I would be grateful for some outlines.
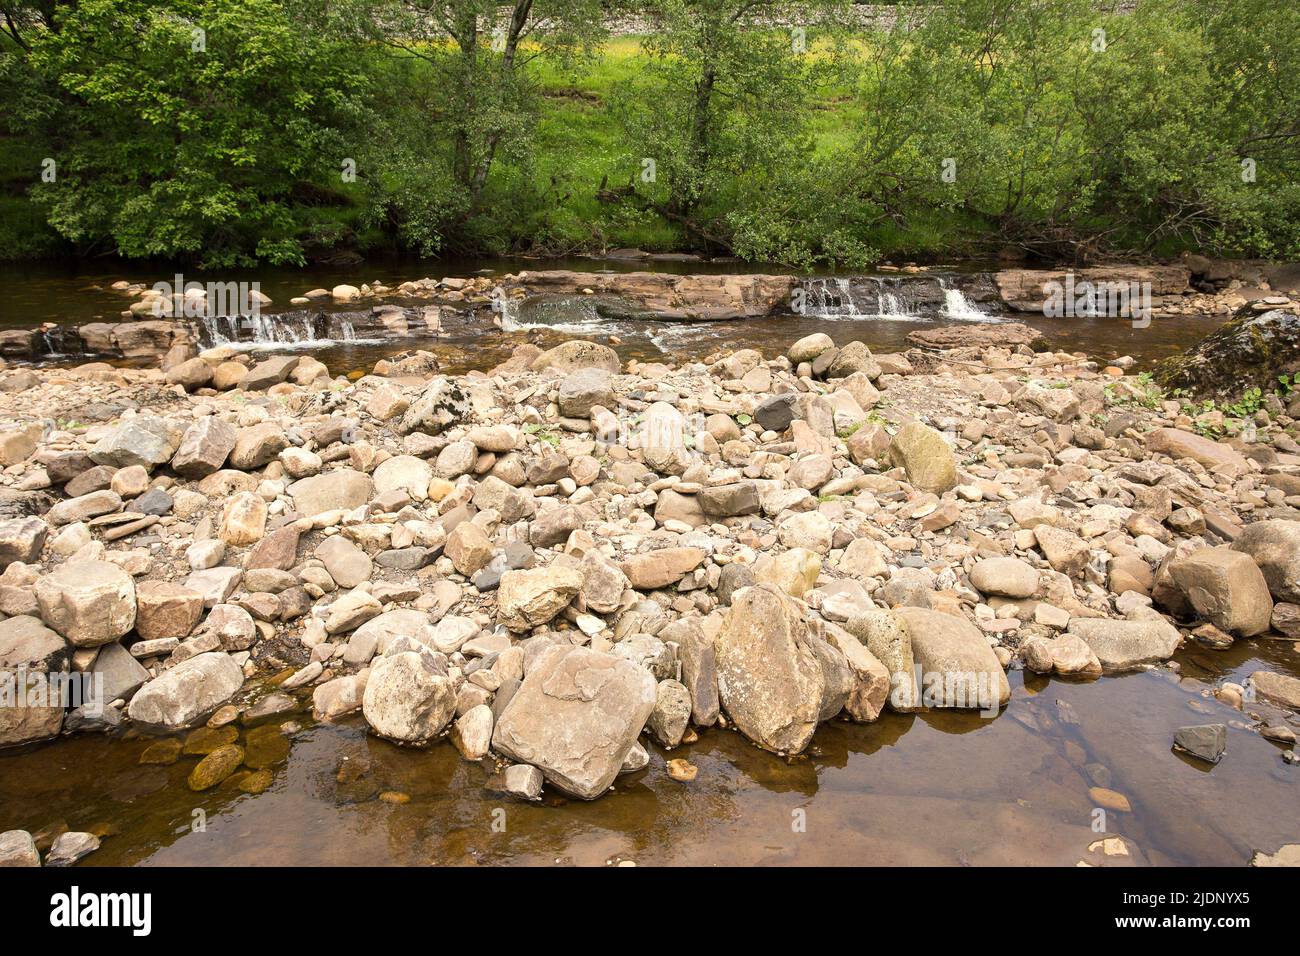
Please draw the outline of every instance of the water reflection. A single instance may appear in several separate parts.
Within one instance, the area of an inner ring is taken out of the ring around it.
[[[198,756],[185,756],[170,766],[140,766],[149,738],[70,737],[22,754],[0,757],[0,829],[65,827],[111,833],[83,864],[560,864],[601,865],[627,859],[642,864],[1072,864],[1102,859],[1088,848],[1104,836],[1123,836],[1129,856],[1105,858],[1106,864],[1244,864],[1254,851],[1300,841],[1296,769],[1282,762],[1280,748],[1248,728],[1248,716],[1215,701],[1209,688],[1266,666],[1296,674],[1296,653],[1287,641],[1244,642],[1223,653],[1191,649],[1177,659],[1183,675],[1163,670],[1077,683],[1012,673],[1013,699],[996,720],[950,710],[887,716],[870,726],[837,721],[822,726],[807,754],[785,760],[757,749],[735,732],[713,729],[668,754],[652,747],[648,769],[618,778],[610,795],[590,804],[549,793],[540,805],[513,802],[486,787],[492,768],[465,762],[447,742],[424,751],[400,748],[367,734],[359,716],[333,725],[314,725],[300,712],[261,727],[289,731],[287,752],[270,760],[273,783],[257,796],[241,793],[232,781],[200,794],[185,785]],[[1170,750],[1173,733],[1180,725],[1227,722],[1229,752],[1212,768]],[[1106,811],[1104,832],[1096,831],[1098,787],[1121,794],[1131,809]],[[664,770],[668,757],[683,757],[700,770],[694,782],[680,783]]]

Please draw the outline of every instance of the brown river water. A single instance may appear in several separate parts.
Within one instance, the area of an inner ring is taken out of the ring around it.
[[[1264,668],[1300,676],[1300,644],[1262,639],[1240,641],[1227,652],[1188,646],[1174,660],[1176,667],[1079,683],[1012,672],[1012,702],[993,720],[955,711],[886,716],[870,726],[835,721],[820,727],[808,753],[788,761],[757,750],[736,733],[715,728],[668,754],[652,746],[649,768],[617,779],[612,793],[590,804],[549,795],[538,805],[512,803],[486,787],[488,769],[465,762],[448,742],[426,750],[402,749],[368,735],[359,716],[334,725],[312,723],[307,696],[300,712],[282,716],[289,745],[274,766],[271,787],[253,796],[225,784],[205,793],[190,792],[185,779],[199,758],[185,755],[170,767],[139,764],[150,738],[79,734],[0,758],[0,830],[85,830],[105,834],[102,847],[79,865],[614,864],[1073,865],[1081,860],[1112,865],[1245,865],[1254,853],[1300,842],[1300,768],[1282,760],[1283,749],[1249,729],[1249,717],[1214,700],[1212,687]],[[774,355],[800,335],[821,329],[840,342],[857,338],[882,351],[905,347],[905,335],[920,322],[791,316],[759,322],[670,327],[665,336],[619,328],[623,357],[700,356],[720,346],[750,345]],[[112,319],[126,300],[102,289],[118,278],[154,282],[166,275],[1,269],[0,329]],[[1157,320],[1143,331],[1118,321],[1036,320],[1054,344],[1106,358],[1130,354],[1145,364],[1185,346],[1214,327],[1208,319]],[[580,260],[562,263],[507,262],[402,265],[254,276],[277,304],[316,286],[528,268],[664,268],[705,271],[698,263],[660,266]],[[466,323],[436,345],[462,349],[465,367],[490,367],[519,341],[569,338],[578,332],[531,329],[506,334],[484,321]],[[1206,722],[1228,723],[1228,753],[1213,767],[1176,754],[1170,746],[1177,727]],[[419,343],[344,343],[311,350],[338,371],[369,367],[378,358]],[[1098,816],[1090,788],[1100,785],[1124,794],[1132,809]],[[667,757],[684,757],[700,769],[695,780],[682,784],[665,771]],[[1130,855],[1106,857],[1089,847],[1113,835],[1123,837]]]

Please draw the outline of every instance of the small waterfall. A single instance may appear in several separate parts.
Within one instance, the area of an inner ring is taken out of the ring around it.
[[[920,318],[901,279],[876,277],[849,278],[845,277],[810,278],[802,282],[803,301],[801,313],[808,316],[830,319],[851,319],[868,318],[892,320],[915,320]]]
[[[951,286],[946,278],[939,278],[940,287],[944,290],[945,301],[943,309],[943,315],[948,318],[963,321],[977,321],[982,322],[991,321],[992,317],[981,310],[969,301],[961,290]]]
[[[997,321],[997,317],[985,312],[950,278],[932,274],[894,276],[812,277],[803,280],[796,294],[793,311],[815,318],[835,320],[856,320],[861,319],[920,322],[936,320],[977,321],[982,322]],[[963,281],[963,287],[974,286],[977,299],[981,295],[977,278]]]
[[[328,315],[324,313],[293,312],[272,315],[263,313],[239,315],[206,316],[198,320],[198,330],[201,343],[206,347],[230,346],[246,350],[326,347],[340,343],[360,343],[380,340],[363,340],[358,337],[353,318],[346,315]]]

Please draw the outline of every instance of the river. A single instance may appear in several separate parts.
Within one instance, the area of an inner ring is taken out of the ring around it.
[[[426,751],[399,748],[369,735],[359,715],[336,724],[315,724],[307,708],[278,717],[290,746],[272,762],[270,788],[252,795],[227,786],[195,794],[185,784],[198,756],[184,756],[168,767],[139,763],[150,738],[77,734],[0,758],[0,830],[89,830],[106,838],[81,865],[434,864],[732,864],[765,863],[906,865],[1247,864],[1253,853],[1300,841],[1299,769],[1282,761],[1282,749],[1248,728],[1245,715],[1214,700],[1212,687],[1263,668],[1300,676],[1300,661],[1291,642],[1257,638],[1220,652],[1189,644],[1169,667],[1082,683],[1011,672],[1012,701],[995,719],[951,712],[887,714],[870,726],[837,721],[821,726],[808,752],[789,761],[758,750],[734,732],[713,728],[666,756],[687,758],[700,772],[690,783],[669,776],[664,752],[652,747],[649,768],[617,779],[614,794],[590,804],[548,794],[541,805],[510,803],[484,787],[488,772],[443,743]],[[700,356],[721,345],[766,348],[820,329],[839,342],[860,338],[878,351],[902,350],[908,330],[950,320],[945,314],[871,314],[858,307],[744,323],[619,325],[623,357]],[[4,293],[2,328],[29,328],[44,322],[74,325],[116,317],[125,300],[106,286],[118,279],[153,282],[166,275],[24,267],[0,270]],[[336,372],[369,367],[377,358],[418,345],[454,350],[455,364],[487,369],[523,339],[609,334],[611,329],[497,329],[487,313],[454,325],[443,340],[308,343]],[[578,262],[503,261],[430,264],[373,264],[359,270],[264,271],[253,277],[278,306],[314,286],[377,280],[390,284],[423,276],[493,274],[544,267],[703,270],[699,263]],[[1106,358],[1129,354],[1145,365],[1201,337],[1215,322],[1202,319],[1157,320],[1146,330],[1112,320],[1035,320],[1054,344]],[[1171,751],[1172,734],[1181,725],[1226,722],[1228,754],[1212,768]],[[1092,787],[1123,793],[1131,809],[1098,815]],[[1024,321],[978,305],[978,322]]]

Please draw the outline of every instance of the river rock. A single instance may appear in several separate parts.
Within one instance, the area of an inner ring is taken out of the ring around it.
[[[494,722],[492,709],[484,703],[469,709],[453,723],[451,734],[452,742],[467,760],[478,761],[487,756],[490,748]]]
[[[1247,459],[1230,446],[1183,430],[1172,428],[1158,428],[1144,434],[1143,441],[1148,451],[1164,454],[1174,460],[1192,459],[1211,471],[1223,467],[1230,474],[1235,476],[1244,474],[1250,470]]]
[[[493,749],[509,758],[538,767],[549,782],[570,795],[587,800],[597,799],[609,788],[657,703],[657,687],[652,675],[631,662],[584,647],[554,645],[546,649],[527,671],[526,677],[497,722],[493,737]]]
[[[915,709],[919,700],[915,677],[915,659],[909,632],[900,619],[891,611],[874,608],[848,618],[844,626],[846,632],[857,639],[887,670],[890,684],[888,702],[893,709],[903,711]]]
[[[59,502],[45,515],[50,524],[57,526],[87,521],[93,518],[121,511],[123,504],[121,497],[110,489],[104,489]]]
[[[757,585],[733,594],[732,604],[717,635],[715,644],[720,701],[727,714],[740,731],[764,749],[787,754],[799,753],[807,746],[816,728],[825,685],[821,664],[809,645],[807,627],[791,600],[769,585]]]
[[[792,362],[797,365],[804,362],[811,362],[820,355],[834,348],[834,343],[830,336],[825,333],[817,332],[804,337],[792,344],[787,354]]]
[[[981,560],[971,569],[970,576],[971,584],[983,594],[1019,599],[1030,598],[1038,589],[1038,572],[1024,560],[1011,557],[994,557]]]
[[[309,517],[337,510],[350,511],[368,502],[374,494],[374,484],[370,476],[349,468],[342,468],[293,482],[286,489],[298,512]]]
[[[965,619],[930,609],[904,606],[896,608],[893,613],[907,630],[920,683],[921,704],[928,707],[961,708],[988,710],[1007,703],[1010,697],[1010,686],[1002,667],[984,635]]]
[[[403,651],[386,655],[372,665],[362,701],[363,714],[376,734],[401,744],[423,746],[442,734],[455,712],[456,692],[441,657],[430,652]]]
[[[715,640],[704,632],[697,620],[687,618],[674,622],[659,633],[664,642],[677,644],[677,658],[681,665],[681,681],[687,690],[691,701],[690,720],[698,727],[710,727],[716,723],[720,712],[720,703],[717,680]]]
[[[652,738],[662,747],[671,749],[679,745],[690,721],[692,710],[691,696],[686,687],[677,680],[667,679],[659,682],[656,693],[656,704],[646,724],[646,729]]]
[[[557,399],[560,412],[564,416],[574,418],[587,418],[595,405],[614,409],[617,404],[610,371],[604,368],[590,367],[572,372],[561,382]]]
[[[528,570],[508,570],[502,574],[497,596],[498,620],[512,631],[521,632],[548,623],[567,606],[583,585],[583,575],[574,568],[553,566]]]
[[[67,673],[71,659],[70,647],[61,636],[43,625],[38,619],[28,616],[16,616],[0,622],[0,694],[7,704],[0,707],[0,748],[22,745],[58,736],[63,724],[64,708],[62,701],[49,699],[50,684],[46,675]]]
[[[844,378],[860,372],[873,380],[881,375],[882,371],[866,344],[859,341],[852,341],[839,349],[826,371],[826,377],[830,379]]]
[[[1300,604],[1300,521],[1282,520],[1265,520],[1249,523],[1232,543],[1232,548],[1250,556],[1259,567],[1273,596],[1279,601]]]
[[[469,408],[467,395],[458,384],[445,377],[436,377],[426,384],[419,394],[411,403],[401,420],[400,429],[403,433],[420,432],[431,435],[439,434],[452,424],[465,418]]]
[[[597,343],[584,340],[573,340],[561,344],[540,354],[532,363],[532,370],[537,371],[552,369],[562,372],[571,372],[584,368],[600,368],[616,375],[620,369],[620,363],[616,352],[607,346]]]
[[[1300,679],[1288,675],[1270,671],[1255,671],[1249,679],[1257,695],[1264,700],[1300,712]]]
[[[1227,728],[1225,724],[1219,723],[1181,727],[1174,734],[1174,748],[1211,764],[1217,764],[1226,750],[1227,738]]]
[[[227,545],[233,547],[240,547],[254,544],[263,538],[268,513],[267,502],[259,495],[252,492],[241,492],[228,499],[223,507],[217,536]]]
[[[179,584],[165,581],[145,581],[140,584],[136,591],[137,613],[135,625],[137,633],[142,640],[154,640],[171,637],[184,638],[188,636],[200,620],[204,607],[204,597],[202,593]]]
[[[376,468],[373,475],[374,494],[382,494],[397,490],[403,491],[414,501],[423,501],[426,497],[429,484],[433,477],[433,469],[425,460],[409,455],[398,455],[386,460]]]
[[[95,647],[120,638],[132,629],[136,621],[136,589],[132,577],[116,565],[107,561],[69,561],[37,581],[36,595],[43,621],[77,647]]]
[[[130,719],[143,728],[164,731],[173,731],[193,726],[230,699],[243,685],[243,671],[231,656],[222,652],[209,652],[200,654],[176,665],[142,687],[131,700],[128,709]]]
[[[173,471],[185,478],[200,479],[220,470],[235,447],[238,433],[233,426],[214,416],[205,416],[189,426],[183,434],[171,463]]]
[[[288,379],[289,375],[296,369],[300,361],[300,356],[285,355],[287,356],[272,356],[250,367],[247,373],[240,379],[239,386],[242,390],[249,391],[265,390]]]
[[[1084,641],[1096,655],[1104,671],[1110,673],[1139,669],[1142,664],[1155,663],[1169,659],[1182,643],[1182,636],[1176,628],[1162,620],[1143,620],[1139,621],[1074,618],[1070,623],[1068,632]]]
[[[151,472],[155,467],[169,462],[179,445],[180,436],[170,424],[158,418],[142,416],[118,426],[114,431],[99,441],[90,451],[90,457],[97,464],[121,468],[133,465],[140,465]]]
[[[276,459],[279,454],[290,444],[280,425],[273,422],[263,422],[237,431],[235,443],[228,457],[230,466],[241,471],[250,471],[261,467]]]
[[[762,428],[769,431],[784,432],[796,417],[798,404],[798,395],[792,393],[772,396],[763,400],[755,409],[752,417]]]
[[[315,550],[315,557],[323,562],[331,577],[339,587],[347,589],[354,588],[363,582],[370,579],[373,569],[373,561],[367,554],[350,541],[340,535],[334,535],[321,543]]]
[[[1250,555],[1227,548],[1205,548],[1169,563],[1169,572],[1199,615],[1223,630],[1241,636],[1253,636],[1269,630],[1273,609],[1273,603],[1265,577]]]
[[[193,769],[187,779],[187,786],[195,792],[209,789],[219,784],[228,778],[239,768],[245,757],[245,749],[235,744],[227,744],[217,748],[206,755]]]
[[[957,483],[956,462],[951,448],[939,432],[919,422],[909,422],[896,433],[889,447],[889,456],[892,463],[905,469],[909,483],[920,490],[940,494],[954,488]]]
[[[42,519],[35,517],[24,517],[0,521],[0,573],[15,561],[30,564],[38,561],[47,539],[49,527]]]
[[[45,865],[49,867],[69,866],[98,849],[100,845],[100,838],[88,832],[71,831],[60,834],[54,841],[46,858]]]
[[[0,833],[0,868],[15,867],[39,867],[42,862],[31,833],[21,830],[11,830]]]
[[[700,548],[688,547],[669,547],[627,557],[618,566],[635,590],[642,591],[654,590],[666,587],[679,581],[703,562],[707,553]]]
[[[828,635],[828,639],[843,654],[851,673],[852,683],[843,709],[855,722],[871,722],[876,720],[885,707],[891,687],[890,671],[860,640],[843,630],[835,628]]]

